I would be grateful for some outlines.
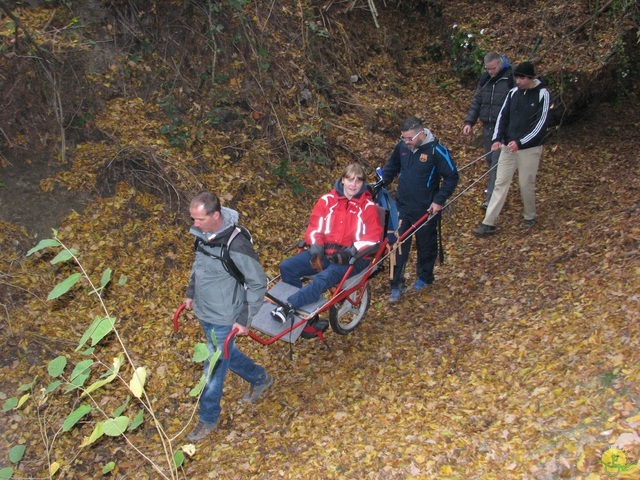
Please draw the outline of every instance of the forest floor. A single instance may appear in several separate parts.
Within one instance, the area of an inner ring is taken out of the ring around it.
[[[582,120],[562,128],[548,139],[537,182],[538,221],[534,227],[525,228],[515,179],[495,236],[480,239],[470,232],[481,221],[482,181],[466,190],[485,170],[483,161],[463,171],[456,200],[444,220],[445,263],[436,267],[436,282],[429,290],[406,295],[398,305],[387,304],[388,286],[383,274],[372,282],[372,302],[365,321],[351,336],[328,334],[329,352],[320,342],[299,340],[291,350],[283,341],[266,348],[248,339],[238,339],[241,349],[265,367],[277,381],[255,406],[238,403],[247,386],[232,374],[227,381],[220,428],[200,444],[181,470],[185,478],[278,478],[597,479],[608,478],[602,459],[612,446],[624,451],[630,462],[640,460],[640,262],[638,251],[640,240],[640,111],[637,93],[630,91],[615,103],[593,103]],[[166,223],[163,202],[121,183],[113,196],[96,200],[84,211],[72,212],[58,225],[61,237],[76,249],[92,276],[111,266],[118,282],[105,295],[133,357],[150,370],[148,389],[165,430],[174,436],[188,431],[194,401],[187,395],[201,371],[191,360],[192,346],[202,335],[191,314],[183,315],[179,333],[172,333],[171,315],[183,299],[192,253],[187,224]],[[2,264],[0,291],[5,321],[1,324],[2,401],[17,394],[19,387],[46,373],[46,364],[60,353],[72,351],[97,309],[79,290],[52,304],[43,299],[68,270],[50,265],[48,256],[24,257],[34,238],[20,227],[4,221],[0,237]],[[53,436],[70,408],[63,396],[46,409],[29,403],[0,417],[0,453],[19,443],[28,447],[14,478],[47,477],[48,459],[62,463],[59,478],[101,478],[103,465],[115,458],[114,478],[159,478],[149,465],[123,444],[107,438],[81,450],[76,447],[92,428],[82,423],[65,435]],[[312,202],[334,182],[315,169],[306,179],[307,193],[299,197],[249,154],[244,161],[217,168],[224,199],[236,197],[228,179],[244,179],[249,185],[237,208],[255,236],[260,257],[270,277],[276,276],[278,264],[302,230]],[[440,66],[428,63],[414,68],[412,80],[397,85],[393,98],[383,82],[353,87],[361,105],[386,107],[403,103],[417,114],[452,151],[460,169],[482,153],[459,133],[472,92],[448,78],[445,89],[432,73]],[[341,117],[344,144],[374,165],[385,161],[397,137],[364,129],[356,114]],[[132,441],[154,460],[163,462],[154,428],[146,424],[130,434]],[[143,108],[122,109],[114,101],[103,116],[115,115],[122,125],[145,124]],[[108,388],[103,407],[113,410],[124,401]],[[105,347],[107,362],[120,351],[113,341]],[[634,467],[616,478],[640,478]],[[75,163],[72,176],[92,176]],[[71,175],[56,181],[72,183]]]

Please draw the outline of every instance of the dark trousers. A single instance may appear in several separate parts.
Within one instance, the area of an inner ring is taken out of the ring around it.
[[[438,253],[437,230],[437,224],[438,216],[429,218],[415,234],[406,239],[401,248],[401,254],[397,254],[394,274],[391,284],[391,289],[404,288],[405,284],[404,272],[409,255],[413,237],[415,237],[417,249],[417,257],[416,276],[428,284],[434,283],[434,269]],[[400,212],[400,218],[401,222],[399,233],[401,235],[409,229],[413,223],[417,221],[423,216],[425,212],[419,213],[406,213]]]
[[[487,167],[491,169],[489,174],[487,177],[487,187],[485,191],[485,201],[488,203],[492,195],[495,184],[497,172],[497,164],[501,150],[497,150],[486,157]],[[495,124],[483,124],[483,149],[485,154],[491,151],[493,132],[494,134]]]

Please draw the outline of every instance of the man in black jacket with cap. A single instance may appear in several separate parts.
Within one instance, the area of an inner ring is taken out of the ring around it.
[[[509,92],[499,113],[493,138],[492,151],[500,150],[495,187],[483,221],[473,232],[478,235],[493,234],[496,230],[495,223],[506,200],[510,184],[516,169],[519,175],[519,183],[524,210],[524,226],[529,227],[534,225],[536,216],[535,199],[535,181],[549,121],[549,113],[551,98],[549,93],[540,80],[535,78],[534,66],[529,62],[522,62],[514,71],[517,87]]]

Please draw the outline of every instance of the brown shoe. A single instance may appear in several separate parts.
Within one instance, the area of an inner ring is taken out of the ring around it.
[[[268,374],[264,382],[258,385],[251,385],[249,392],[242,397],[241,401],[247,403],[254,403],[267,389],[273,385],[274,381],[273,377]]]
[[[192,431],[188,434],[188,441],[195,443],[205,438],[212,432],[217,430],[217,422],[212,424],[205,423],[199,420],[198,422]]]

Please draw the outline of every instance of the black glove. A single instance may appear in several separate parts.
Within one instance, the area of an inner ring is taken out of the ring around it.
[[[319,244],[311,244],[308,250],[310,255],[310,263],[313,269],[319,272],[322,271],[322,256],[324,252],[324,247]]]
[[[352,245],[344,250],[331,254],[329,258],[331,262],[336,264],[341,265],[349,263],[350,259],[355,256],[358,252],[355,246]]]

